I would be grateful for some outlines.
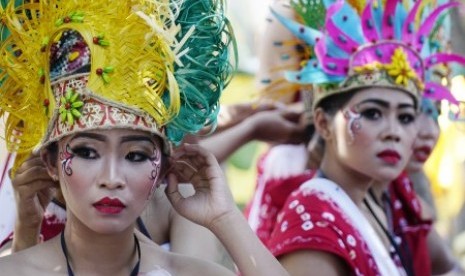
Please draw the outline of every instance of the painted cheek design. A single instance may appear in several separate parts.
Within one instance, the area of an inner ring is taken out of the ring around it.
[[[348,122],[348,132],[351,138],[350,144],[351,143],[353,142],[355,138],[355,134],[354,133],[358,132],[361,128],[360,117],[361,119],[361,114],[353,109],[349,109],[343,112],[344,117]]]
[[[65,175],[71,176],[73,172],[71,167],[72,163],[72,159],[73,159],[75,155],[73,154],[69,144],[65,144],[67,145],[62,150],[60,153],[60,158],[62,165],[62,170],[67,174]]]

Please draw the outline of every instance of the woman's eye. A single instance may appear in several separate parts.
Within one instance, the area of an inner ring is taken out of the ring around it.
[[[380,118],[381,116],[381,111],[377,109],[371,108],[373,109],[368,109],[361,112],[362,117],[363,117],[370,120],[376,120]]]
[[[149,156],[147,154],[139,152],[131,152],[126,155],[126,159],[133,162],[143,162],[149,159]]]
[[[413,123],[415,120],[415,116],[412,114],[403,114],[399,115],[399,120],[401,123],[406,125],[407,124]]]
[[[85,159],[94,159],[98,158],[98,154],[97,153],[94,149],[86,147],[80,147],[72,149],[72,153],[73,152],[75,156]]]

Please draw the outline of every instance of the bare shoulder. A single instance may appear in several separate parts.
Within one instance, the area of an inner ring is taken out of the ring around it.
[[[48,275],[61,274],[65,273],[63,264],[65,259],[59,254],[61,250],[57,245],[56,238],[53,239],[25,250],[0,258],[1,275]]]
[[[162,275],[216,275],[235,275],[234,273],[226,268],[212,262],[207,261],[187,256],[164,251],[158,247],[147,244],[141,244],[142,254],[141,271],[147,273],[152,272],[156,272]]]
[[[338,276],[347,275],[349,270],[346,263],[342,259],[335,255],[323,251],[311,250],[301,250],[283,255],[278,258],[280,262],[290,275],[300,276],[298,275],[319,275]]]

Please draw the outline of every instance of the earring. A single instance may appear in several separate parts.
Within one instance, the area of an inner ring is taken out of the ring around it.
[[[56,175],[52,175],[51,177],[53,181],[57,182],[58,180],[58,176]]]

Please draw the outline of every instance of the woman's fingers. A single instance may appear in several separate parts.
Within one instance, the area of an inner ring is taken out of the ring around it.
[[[34,197],[38,193],[43,190],[46,189],[50,189],[54,187],[55,183],[51,181],[47,181],[39,180],[37,181],[31,182],[31,183],[27,185],[22,185],[15,188],[16,192],[20,200],[21,199],[26,199]]]
[[[38,180],[48,180],[53,182],[52,179],[48,173],[47,169],[41,166],[34,166],[36,167],[31,167],[21,173],[17,173],[15,178],[12,181],[13,185],[19,186],[20,185],[25,185]]]
[[[177,206],[178,204],[183,198],[179,191],[178,185],[179,183],[177,176],[173,173],[169,173],[167,178],[168,182],[167,187],[165,190],[165,192],[169,200],[173,206]]]

